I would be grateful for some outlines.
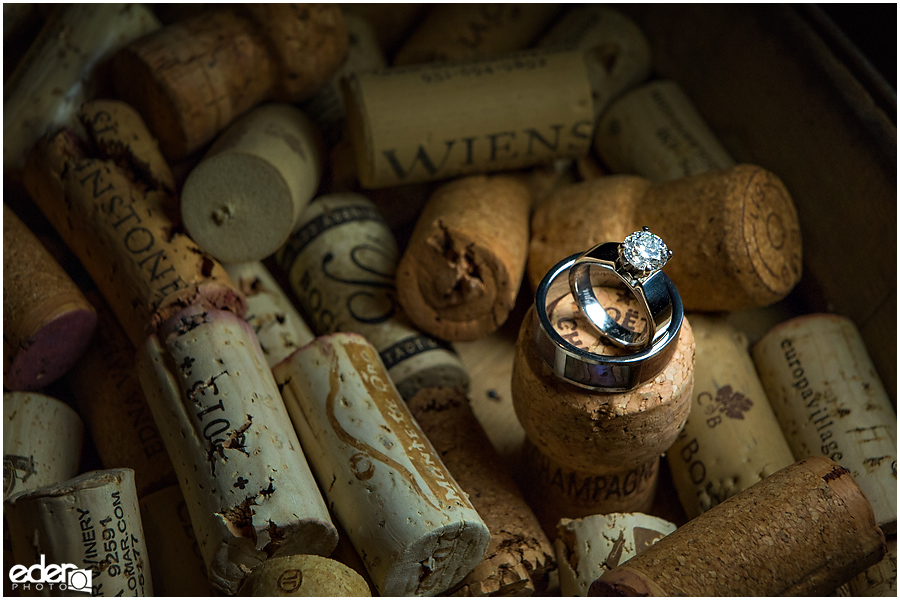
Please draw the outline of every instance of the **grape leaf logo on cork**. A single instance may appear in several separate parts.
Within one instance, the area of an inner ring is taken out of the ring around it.
[[[721,422],[721,414],[732,419],[744,420],[744,414],[752,408],[754,402],[742,393],[733,389],[731,385],[725,385],[717,390],[714,398],[709,392],[701,392],[697,398],[698,404],[704,407],[704,412],[708,415],[719,414],[707,419],[708,427],[714,427]]]

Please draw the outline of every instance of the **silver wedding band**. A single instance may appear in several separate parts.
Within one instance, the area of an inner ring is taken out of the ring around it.
[[[569,271],[568,278],[572,293],[585,316],[606,340],[619,347],[638,350],[648,347],[665,329],[673,315],[673,304],[672,281],[659,269],[649,269],[640,271],[623,257],[623,243],[608,242],[597,245],[578,257]],[[608,315],[606,309],[597,298],[593,287],[598,285],[613,287],[623,287],[635,297],[639,308],[646,318],[648,327],[643,330],[636,332],[619,325]],[[663,243],[646,229],[642,232],[637,232],[628,238],[643,234],[649,235]],[[663,244],[663,251],[670,255]]]
[[[538,352],[556,376],[579,387],[605,392],[619,392],[631,390],[652,379],[666,367],[675,351],[683,319],[683,306],[676,288],[668,277],[660,279],[661,285],[665,286],[671,301],[671,315],[665,327],[659,328],[652,342],[645,348],[631,354],[615,356],[597,354],[578,347],[564,338],[549,319],[550,305],[572,296],[567,274],[582,254],[578,253],[562,260],[547,273],[538,286],[535,299],[536,318],[535,341]]]

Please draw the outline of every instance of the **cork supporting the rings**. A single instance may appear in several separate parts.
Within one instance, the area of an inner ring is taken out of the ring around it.
[[[478,339],[491,333],[504,323],[515,303],[524,271],[527,252],[529,220],[532,199],[529,190],[517,180],[506,176],[471,176],[443,185],[434,192],[422,212],[397,269],[397,294],[404,311],[419,328],[439,338],[453,341]]]

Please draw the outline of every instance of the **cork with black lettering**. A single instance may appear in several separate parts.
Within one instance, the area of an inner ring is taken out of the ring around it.
[[[404,65],[467,60],[496,56],[527,48],[550,25],[561,10],[560,5],[552,4],[509,3],[505,4],[454,4],[434,5],[425,18],[394,55],[393,65]]]
[[[66,378],[104,468],[129,468],[134,470],[135,485],[139,498],[167,486],[177,483],[175,473],[135,370],[136,350],[104,301],[93,291],[89,296],[98,313],[99,321],[97,336],[87,352]]]
[[[686,311],[731,311],[770,305],[785,297],[800,279],[802,264],[801,237],[797,213],[790,195],[781,180],[774,174],[758,166],[742,164],[734,167],[655,184],[644,178],[630,175],[616,175],[579,183],[559,191],[537,208],[532,218],[532,230],[527,271],[534,288],[547,271],[561,259],[603,242],[621,242],[628,235],[647,225],[674,253],[664,270],[678,288]]]
[[[54,258],[11,209],[4,204],[3,211],[3,331],[4,353],[3,386],[6,390],[32,391],[46,387],[55,381],[72,367],[87,347],[95,332],[97,321],[96,312],[77,286]]]
[[[872,504],[878,526],[896,533],[897,507],[897,418],[885,388],[877,374],[858,329],[849,318],[833,314],[813,314],[794,318],[777,325],[764,335],[753,348],[752,356],[775,413],[795,457],[799,459],[817,455],[827,456],[849,470]]]
[[[89,135],[85,141],[69,129],[39,141],[29,157],[25,172],[25,183],[34,201],[83,264],[134,345],[138,347],[158,324],[183,307],[195,303],[232,310],[242,316],[245,311],[244,299],[220,264],[198,247],[170,217],[176,206],[171,186],[171,174],[158,152],[156,143],[135,111],[128,105],[115,101],[95,101],[82,106],[80,118]]]
[[[749,353],[747,338],[724,318],[693,313],[690,318],[696,346],[693,395],[691,409],[684,429],[668,452],[668,462],[679,498],[688,518],[693,518],[729,497],[794,462],[794,457],[779,424]]]
[[[12,537],[14,559],[17,564],[10,573],[13,589],[27,595],[39,590],[34,583],[20,583],[16,590],[16,569],[38,564],[47,566],[68,564],[90,572],[90,587],[86,576],[69,572],[69,585],[84,587],[76,591],[96,596],[153,596],[150,566],[131,469],[111,469],[89,472],[56,484],[49,485],[16,495],[4,502],[4,508]],[[67,590],[44,583],[43,595],[58,595],[62,590],[73,596],[76,589]]]
[[[184,158],[210,141],[234,119],[262,101],[297,102],[309,97],[330,78],[346,57],[347,32],[339,6],[332,4],[236,4],[207,10],[172,24],[123,48],[111,60],[117,96],[137,108],[160,143],[163,155],[172,160]]]
[[[76,475],[80,464],[83,435],[83,426],[81,418],[71,407],[57,399],[40,393],[15,391],[3,393],[3,496],[4,500],[17,493],[60,482]]]
[[[173,315],[139,350],[138,367],[141,383],[178,477],[212,586],[218,590],[233,594],[238,591],[249,570],[270,557],[301,552],[328,555],[336,546],[337,534],[293,428],[278,389],[250,325],[231,312],[193,306]]]
[[[178,485],[172,485],[141,498],[139,503],[153,581],[154,592],[158,596],[170,596],[208,597],[214,594],[207,577],[205,565],[197,543],[186,502]]]
[[[443,185],[432,194],[421,214],[397,269],[397,296],[404,311],[418,328],[439,338],[452,341],[469,341],[489,335],[505,322],[515,302],[523,276],[528,247],[529,221],[532,199],[529,189],[515,178],[502,176],[470,176]]]
[[[375,346],[394,383],[404,398],[410,398],[422,387],[442,386],[468,388],[469,378],[464,366],[450,345],[416,329],[402,309],[397,297],[395,275],[400,255],[393,234],[376,206],[365,196],[354,193],[324,195],[311,203],[303,213],[299,229],[276,255],[276,259],[286,273],[292,289],[299,302],[298,308],[314,332],[321,335],[342,331],[361,334]]]
[[[230,124],[187,176],[180,197],[180,213],[188,234],[202,249],[223,262],[257,261],[271,255],[282,246],[294,229],[302,211],[316,193],[322,174],[322,144],[314,123],[299,109],[287,103],[269,103],[254,108]]]
[[[241,596],[273,597],[371,597],[371,589],[360,574],[336,560],[315,555],[298,554],[271,559],[256,567],[247,579],[240,591]]]
[[[877,527],[870,503],[847,470],[825,457],[813,457],[794,464],[753,485],[682,526],[640,554],[606,573],[591,585],[589,595],[598,596],[826,596],[846,581],[882,559],[886,551],[884,533]]]
[[[714,170],[733,167],[736,163],[716,137],[685,93],[675,81],[657,80],[630,91],[611,104],[598,123],[594,139],[593,149],[613,172],[639,175],[654,181],[666,181]]]
[[[392,68],[353,75],[344,81],[343,92],[347,110],[347,125],[354,152],[360,184],[365,188],[388,187],[403,184],[528,167],[560,158],[581,156],[589,152],[594,123],[590,82],[581,51],[534,51],[465,63],[431,64]]]
[[[460,581],[482,561],[490,540],[489,529],[417,423],[391,380],[376,348],[357,333],[322,335],[273,369],[297,432],[330,506],[362,558],[380,596],[439,595]]]
[[[553,548],[536,517],[523,498],[505,464],[500,458],[474,414],[465,394],[449,388],[425,388],[409,401],[410,411],[437,452],[490,530],[491,537],[486,556],[449,594],[461,596],[478,596],[501,595],[506,596],[541,595],[546,592],[550,573],[555,567]]]
[[[557,525],[557,533],[554,545],[559,562],[560,591],[563,596],[587,596],[591,584],[605,572],[625,562],[676,530],[675,524],[658,517],[638,512],[599,514],[576,519],[562,518]]]

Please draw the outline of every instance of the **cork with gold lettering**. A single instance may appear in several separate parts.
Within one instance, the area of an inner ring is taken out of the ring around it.
[[[560,591],[563,596],[587,596],[591,584],[605,572],[625,562],[676,530],[675,524],[655,516],[636,512],[591,515],[580,519],[562,519],[558,522],[555,547],[559,564]]]
[[[473,412],[468,397],[459,391],[447,388],[425,388],[408,402],[410,411],[437,452],[490,530],[491,538],[485,559],[457,585],[450,591],[450,595],[464,596],[513,595],[541,595],[546,592],[550,575],[555,566],[553,549],[539,522],[523,498],[505,464],[500,458]]]
[[[204,562],[197,543],[186,502],[178,485],[173,485],[152,493],[140,499],[141,516],[153,581],[154,592],[158,596],[174,596],[207,597],[213,595],[213,590],[209,583]]]
[[[138,369],[142,385],[180,483],[212,586],[221,591],[236,594],[249,570],[269,557],[303,552],[327,555],[335,548],[337,534],[293,428],[278,389],[250,325],[231,312],[193,306],[173,315],[139,350]]]
[[[319,482],[323,482],[328,502],[362,558],[379,593],[384,596],[437,595],[460,581],[482,561],[490,539],[490,532],[409,411],[390,379],[375,347],[358,334],[338,333],[319,337],[273,369],[294,424]]]
[[[393,64],[398,66],[416,64],[468,60],[495,56],[526,48],[549,26],[560,11],[560,6],[555,4],[510,3],[506,4],[452,4],[434,5],[421,23],[395,54]]]
[[[104,468],[130,468],[134,470],[135,485],[139,498],[162,488],[176,483],[175,473],[135,370],[136,350],[102,299],[95,292],[88,294],[99,315],[98,332],[93,344],[66,378]]]
[[[616,175],[579,183],[559,191],[537,208],[532,218],[532,230],[527,271],[533,288],[554,264],[566,257],[602,242],[619,242],[645,225],[663,239],[674,255],[666,265],[666,272],[678,288],[686,311],[731,311],[769,305],[785,297],[800,279],[802,260],[801,234],[796,210],[787,189],[775,174],[753,165],[738,165],[734,167],[655,184],[644,178],[630,175]]]
[[[884,535],[876,525],[870,504],[847,470],[825,457],[814,457],[794,464],[753,485],[687,523],[638,555],[601,576],[590,588],[590,595],[665,596],[825,596],[865,569],[881,560],[886,551]]]
[[[80,259],[134,345],[139,346],[156,325],[184,306],[196,303],[233,310],[241,316],[245,312],[244,300],[221,266],[178,229],[168,214],[175,209],[171,173],[159,153],[156,143],[135,111],[124,103],[113,101],[95,101],[82,106],[80,118],[88,133],[89,141],[82,140],[69,129],[42,139],[31,153],[25,172],[25,182],[33,199],[66,243]]]
[[[538,47],[551,49],[577,49],[582,52],[591,82],[595,119],[599,119],[609,106],[611,102],[628,90],[638,85],[648,77],[652,68],[652,59],[649,42],[635,22],[618,11],[599,4],[586,4],[572,6],[538,42]]]
[[[181,191],[180,202],[181,217],[188,234],[202,249],[223,262],[239,262],[264,259],[280,248],[294,229],[302,211],[314,195],[319,185],[322,170],[321,141],[314,124],[300,109],[286,103],[268,103],[255,108],[228,126],[189,174]]]
[[[422,212],[397,269],[397,296],[404,311],[418,328],[438,338],[453,341],[468,341],[483,337],[493,332],[505,322],[515,302],[523,276],[528,248],[529,220],[532,198],[527,187],[513,177],[501,176],[470,176],[443,185],[434,192]]]
[[[747,338],[723,317],[692,314],[690,318],[696,346],[692,406],[684,429],[668,452],[668,461],[675,486],[688,518],[693,518],[729,497],[794,462],[794,458],[750,357]]]
[[[128,469],[111,469],[85,473],[65,481],[18,494],[3,502],[13,545],[14,560],[23,570],[34,564],[59,565],[68,564],[91,572],[90,585],[84,575],[72,574],[69,585],[87,588],[77,591],[91,595],[128,596],[153,596],[150,568],[132,470]],[[29,592],[24,582],[17,591],[15,574],[10,572],[14,591]],[[48,588],[43,592],[54,596],[60,591]],[[70,595],[76,590],[67,590]]]
[[[581,52],[528,51],[493,59],[460,64],[429,64],[356,74],[345,81],[344,96],[347,108],[347,124],[362,187],[381,187],[534,166],[557,158],[579,156],[588,153],[594,124],[590,83]]]
[[[794,454],[798,459],[818,455],[827,456],[849,470],[872,504],[877,523],[887,531],[895,532],[897,516],[897,419],[886,391],[876,372],[857,328],[849,318],[832,314],[815,314],[798,317],[777,325],[762,337],[752,350],[754,361],[781,427]]]
[[[69,479],[77,474],[81,459],[83,428],[81,418],[70,406],[55,398],[34,392],[3,392],[3,500],[17,493]]]
[[[6,390],[31,391],[43,388],[54,382],[72,367],[87,347],[95,332],[97,321],[96,312],[77,286],[54,258],[11,209],[4,203],[3,214],[3,329],[4,353],[3,386]]]
[[[368,585],[361,575],[338,561],[315,555],[299,554],[274,558],[257,566],[247,579],[240,591],[241,596],[284,597],[368,597],[372,595]]]
[[[159,142],[163,154],[169,159],[180,159],[199,149],[237,117],[263,101],[297,102],[309,97],[330,78],[346,57],[347,33],[340,8],[334,4],[236,4],[212,8],[172,24],[125,47],[113,57],[112,65],[115,87],[119,97],[136,107]]]
[[[377,348],[394,384],[404,398],[411,398],[421,387],[440,386],[467,388],[469,381],[465,367],[449,345],[422,333],[411,324],[397,300],[395,274],[400,256],[392,232],[372,201],[360,194],[346,193],[322,196],[311,203],[301,217],[302,225],[275,257],[286,273],[302,314],[315,333],[321,335],[341,331],[361,334]]]
[[[21,179],[28,153],[41,137],[58,129],[78,125],[77,113],[82,103],[96,94],[98,85],[97,68],[119,48],[162,27],[149,6],[141,4],[86,3],[65,5],[62,9],[52,13],[25,55],[4,85],[3,155],[4,173],[15,180]]]
[[[685,93],[675,81],[657,80],[646,84],[627,93],[613,103],[599,121],[595,133],[593,149],[613,172],[639,175],[654,181],[666,181],[715,170],[733,167],[736,163],[716,137]]]
[[[298,348],[313,340],[315,336],[265,265],[257,261],[250,261],[239,263],[227,263],[222,265],[245,296],[247,304],[246,320],[252,327],[268,365],[273,367],[291,354]]]

